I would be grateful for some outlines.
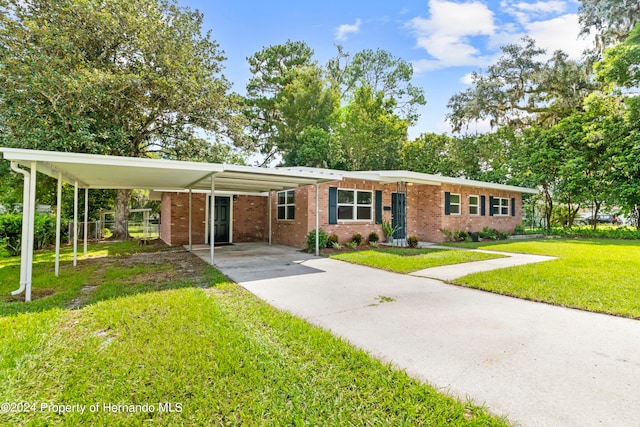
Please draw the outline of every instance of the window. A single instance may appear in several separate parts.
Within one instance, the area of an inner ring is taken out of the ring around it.
[[[451,215],[459,215],[461,211],[460,208],[460,202],[461,198],[460,194],[457,194],[451,193],[449,197],[449,203],[450,209],[449,211]]]
[[[285,191],[281,191],[277,193],[277,220],[293,220],[295,216],[294,190],[289,190]]]
[[[371,191],[362,191],[337,189],[337,220],[372,220],[372,203],[373,199]]]
[[[493,198],[492,213],[495,216],[509,216],[509,198]]]
[[[472,215],[476,216],[480,214],[479,204],[479,200],[480,200],[479,196],[473,195],[469,197],[469,214]]]

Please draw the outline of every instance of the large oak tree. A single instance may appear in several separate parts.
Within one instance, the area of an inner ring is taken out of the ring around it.
[[[207,132],[215,141],[241,137],[237,97],[229,93],[230,84],[222,75],[223,53],[210,34],[202,32],[202,14],[180,6],[174,0],[0,0],[0,144],[17,147],[130,156],[172,157],[178,153],[194,151],[190,147],[195,138]],[[117,200],[117,222],[121,225],[115,232],[120,237],[127,237],[123,225],[127,215],[128,191],[120,191]]]

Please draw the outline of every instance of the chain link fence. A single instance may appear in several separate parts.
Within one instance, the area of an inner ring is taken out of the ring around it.
[[[153,220],[126,221],[128,230],[130,237],[137,239],[148,240],[158,239],[160,236],[160,221],[156,219]],[[110,237],[114,229],[115,221],[101,221],[91,221],[87,223],[87,239],[94,241],[104,240]],[[78,222],[77,236],[79,240],[84,240],[84,222]],[[69,243],[73,242],[73,221],[68,223],[68,235]]]

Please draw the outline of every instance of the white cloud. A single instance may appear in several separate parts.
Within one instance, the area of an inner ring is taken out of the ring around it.
[[[347,35],[353,33],[357,33],[360,31],[360,27],[362,23],[361,19],[357,19],[355,24],[343,24],[339,26],[336,30],[335,35],[335,39],[338,40],[343,41],[347,39]]]
[[[460,80],[460,82],[466,85],[472,85],[474,82],[474,74],[472,73],[466,73]]]
[[[456,66],[469,66],[482,67],[493,63],[501,53],[500,47],[513,43],[518,43],[523,36],[527,35],[533,38],[540,47],[547,49],[549,57],[558,49],[564,50],[572,59],[579,59],[586,48],[590,47],[591,41],[578,37],[580,30],[577,13],[564,13],[569,7],[567,1],[556,0],[527,2],[520,0],[501,0],[500,9],[501,15],[497,18],[493,11],[485,4],[475,0],[459,3],[448,0],[429,0],[429,18],[418,16],[407,22],[404,26],[413,32],[416,39],[416,46],[425,50],[428,57],[412,61],[415,74]]]
[[[415,17],[405,25],[416,35],[416,44],[427,51],[432,58],[413,62],[415,72],[427,71],[451,66],[472,65],[486,65],[490,57],[485,56],[472,43],[471,37],[491,36],[496,30],[494,22],[494,14],[485,4],[475,1],[456,3],[445,0],[431,0],[429,4],[430,18]]]
[[[516,18],[519,23],[523,25],[536,19],[541,19],[557,15],[563,13],[567,10],[567,3],[564,1],[553,0],[549,1],[538,1],[531,3],[521,1],[515,2],[508,0],[503,0],[501,3],[501,7],[504,12],[511,15]]]
[[[579,59],[584,51],[588,48],[592,46],[592,40],[585,38],[578,38],[580,27],[577,14],[569,14],[545,21],[532,22],[526,26],[527,33],[535,40],[540,47],[547,49],[548,56],[557,50],[562,50],[568,54],[570,58],[575,60]]]

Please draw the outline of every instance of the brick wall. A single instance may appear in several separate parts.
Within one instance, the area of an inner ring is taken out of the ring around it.
[[[242,195],[236,197],[232,204],[233,214],[232,242],[248,242],[267,241],[268,237],[268,209],[267,211],[268,198],[261,196],[246,196]]]
[[[315,227],[308,228],[309,214],[309,197],[311,194],[312,202],[315,200],[315,186],[305,186],[307,187],[296,188],[294,196],[295,210],[294,218],[291,220],[277,220],[277,192],[272,192],[271,199],[271,209],[272,239],[273,243],[277,243],[302,248],[306,247],[306,236],[309,231]],[[265,233],[268,238],[268,229]]]
[[[189,209],[189,193],[163,193],[161,205],[161,239],[168,244],[173,245],[184,245],[189,243],[189,223],[188,219]],[[192,244],[203,244],[205,232],[205,208],[206,194],[198,193],[192,194]]]
[[[513,232],[516,225],[522,222],[521,193],[444,184],[442,186],[426,185],[407,185],[407,236],[417,236],[420,241],[441,242],[446,238],[441,229],[454,230],[481,231],[485,226],[505,232]],[[396,184],[383,184],[371,181],[352,179],[346,179],[340,182],[325,183],[319,186],[319,225],[328,234],[337,234],[341,243],[348,242],[355,233],[360,233],[365,241],[371,231],[377,232],[381,240],[385,238],[380,224],[375,224],[375,212],[372,213],[372,219],[367,221],[347,221],[339,220],[337,224],[328,224],[328,187],[373,191],[382,191],[382,207],[391,207],[392,194],[398,190]],[[302,248],[306,247],[306,235],[315,228],[315,185],[295,189],[295,216],[293,220],[277,220],[277,192],[272,193],[271,211],[272,217],[272,242]],[[232,205],[233,213],[232,242],[268,241],[268,198],[259,196],[237,196]],[[188,193],[164,193],[162,197],[162,209],[161,238],[169,244],[188,244]],[[193,194],[193,244],[204,243],[206,194]],[[516,199],[516,216],[511,216],[511,205],[509,205],[509,216],[489,216],[489,200],[490,196]],[[444,215],[444,196],[445,192],[461,194],[461,215]],[[486,216],[469,215],[469,195],[486,196]],[[391,210],[383,210],[382,216],[384,220],[391,221]]]
[[[440,231],[442,220],[444,214],[441,200],[443,193],[439,186],[429,185],[409,185],[407,188],[407,236],[417,236],[419,241],[434,242],[440,242],[442,234]]]
[[[500,231],[511,233],[515,230],[515,226],[522,223],[522,201],[521,194],[517,192],[460,186],[448,185],[441,186],[441,202],[440,211],[442,214],[442,223],[440,228],[450,230],[480,231],[485,227],[493,228]],[[456,193],[461,195],[461,211],[460,215],[444,215],[444,194],[445,190],[451,193]],[[509,216],[490,216],[490,210],[489,201],[490,197],[501,197],[509,199]],[[485,196],[486,212],[485,216],[475,215],[469,215],[469,195]],[[511,216],[511,197],[516,199],[515,208],[515,216]],[[444,240],[444,235],[441,233],[440,241]]]

